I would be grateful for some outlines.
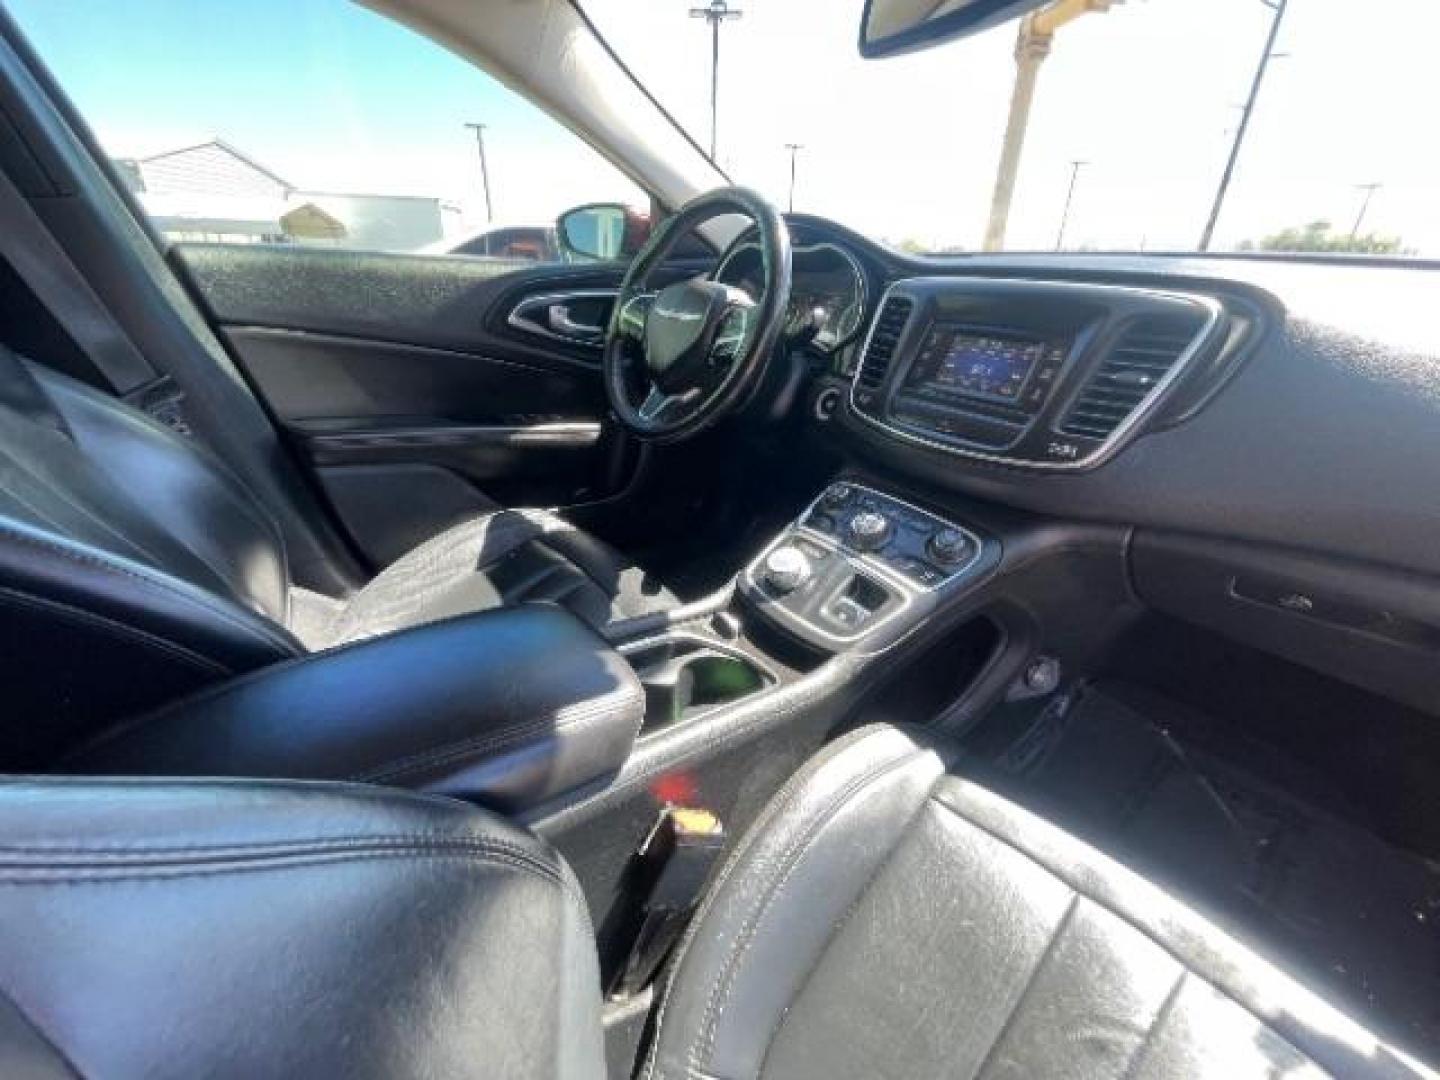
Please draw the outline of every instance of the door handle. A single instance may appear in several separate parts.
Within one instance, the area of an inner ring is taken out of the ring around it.
[[[604,326],[577,322],[571,319],[569,306],[563,303],[551,303],[546,310],[548,325],[554,333],[584,341],[595,341],[604,334]]]
[[[612,289],[581,289],[570,292],[527,297],[518,302],[507,316],[507,323],[518,330],[572,344],[594,347],[602,344],[606,327],[602,324],[592,324],[578,321],[572,317],[573,306],[587,302],[603,307],[605,302],[613,303],[617,292]]]

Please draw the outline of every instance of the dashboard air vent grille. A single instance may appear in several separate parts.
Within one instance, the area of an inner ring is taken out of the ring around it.
[[[858,371],[857,382],[861,388],[872,391],[877,390],[883,382],[889,369],[896,345],[913,308],[913,301],[904,297],[892,297],[887,299],[877,317]]]
[[[1063,434],[1098,439],[1105,439],[1128,418],[1171,370],[1200,331],[1202,320],[1197,316],[1158,315],[1139,318],[1127,327],[1108,354],[1089,377],[1063,418],[1060,429]]]

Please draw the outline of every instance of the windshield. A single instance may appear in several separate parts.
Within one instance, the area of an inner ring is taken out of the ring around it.
[[[1016,157],[1008,214],[996,191],[1018,72],[1016,23],[908,56],[864,62],[855,46],[862,0],[731,0],[718,27],[720,63],[714,127],[715,160],[736,182],[756,187],[780,205],[831,217],[892,246],[924,252],[1007,250],[1192,251],[1278,250],[1440,255],[1440,140],[1434,139],[1428,114],[1440,97],[1440,68],[1432,62],[1440,9],[1432,0],[1290,0],[1267,51],[1278,8],[1269,0],[1164,0],[1103,4],[1054,31],[1046,58],[1030,60],[1034,102],[1008,140]],[[703,149],[712,139],[711,54],[716,28],[699,1],[584,0],[584,8],[615,50]],[[1217,200],[1262,57],[1269,53],[1227,189]]]

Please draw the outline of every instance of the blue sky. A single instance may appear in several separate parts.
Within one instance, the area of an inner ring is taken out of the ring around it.
[[[301,188],[434,195],[470,204],[480,188],[473,134],[462,126],[469,119],[486,122],[498,218],[549,219],[560,207],[611,195],[634,197],[634,188],[554,121],[480,71],[437,45],[365,9],[341,0],[7,0],[10,9],[113,155],[140,156],[219,136]]]
[[[344,0],[6,0],[113,154],[134,157],[220,135],[303,188],[438,195],[477,212],[479,169],[465,120],[487,121],[498,218],[509,221],[548,219],[565,206],[596,199],[639,197],[631,185],[557,124],[445,49]],[[747,15],[725,29],[720,159],[733,175],[784,202],[787,177],[786,141],[804,142],[796,203],[882,237],[970,247],[979,245],[1013,73],[1013,27],[910,57],[865,64],[854,53],[860,0],[738,0]],[[1087,159],[1068,234],[1076,243],[1104,247],[1186,248],[1195,243],[1264,34],[1268,10],[1257,0],[1131,0],[1064,30],[1041,78],[1012,218],[1012,247],[1051,246],[1072,158]],[[1399,235],[1424,253],[1440,255],[1440,148],[1424,120],[1440,97],[1440,5],[1431,0],[1293,0],[1280,47],[1291,55],[1273,66],[1218,238],[1221,246],[1323,216],[1347,228],[1359,200],[1355,185],[1381,181],[1366,227]],[[704,24],[687,17],[694,0],[582,0],[611,43],[702,143],[708,142],[708,41]]]

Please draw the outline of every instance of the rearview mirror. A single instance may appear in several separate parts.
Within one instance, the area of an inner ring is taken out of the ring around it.
[[[928,48],[956,38],[973,35],[1000,23],[1014,19],[1044,5],[1048,0],[866,0],[859,34],[859,51],[864,59],[875,59]]]
[[[598,203],[577,207],[562,213],[557,220],[557,233],[562,246],[569,255],[585,260],[617,260],[627,258],[637,253],[648,237],[650,229],[649,216],[622,204]]]

